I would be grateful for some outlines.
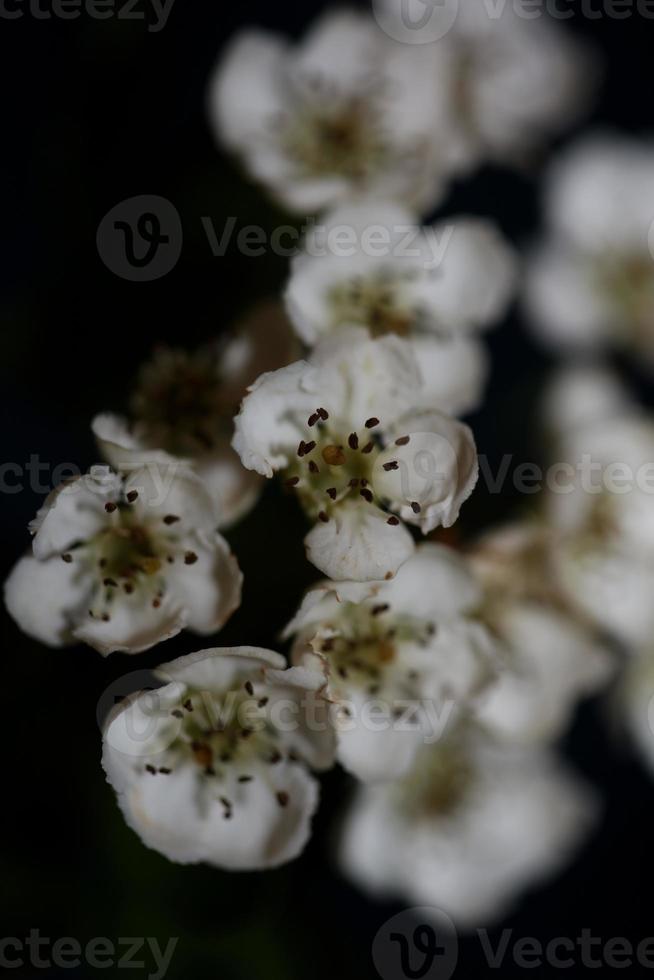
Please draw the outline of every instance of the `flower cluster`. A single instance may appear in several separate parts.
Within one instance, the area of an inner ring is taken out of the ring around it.
[[[306,517],[306,558],[324,577],[308,590],[283,634],[290,655],[248,646],[203,649],[157,668],[158,688],[134,692],[110,713],[103,732],[103,766],[127,822],[147,846],[180,863],[204,862],[233,870],[271,868],[298,856],[309,838],[320,793],[316,773],[339,763],[360,786],[342,827],[340,858],[344,871],[365,889],[447,909],[465,927],[501,914],[522,888],[558,868],[592,823],[597,801],[556,757],[556,742],[568,729],[579,701],[600,691],[616,671],[616,640],[639,652],[626,695],[636,736],[645,742],[641,675],[653,678],[654,523],[648,494],[587,493],[583,486],[543,501],[541,513],[470,540],[447,535],[477,484],[479,469],[474,434],[461,417],[482,407],[489,360],[480,333],[504,319],[520,274],[514,251],[488,220],[467,215],[421,224],[449,184],[486,160],[521,165],[582,108],[593,59],[547,19],[523,20],[508,3],[496,19],[476,0],[437,4],[433,21],[416,31],[404,16],[414,0],[378,0],[376,16],[330,11],[296,45],[263,31],[247,31],[233,39],[210,80],[210,116],[218,138],[288,209],[322,216],[308,231],[274,302],[261,306],[229,336],[196,350],[158,349],[141,371],[126,417],[99,413],[91,424],[104,464],[54,490],[31,524],[32,546],[5,582],[6,606],[24,632],[53,647],[83,642],[104,654],[143,652],[183,630],[213,637],[241,603],[242,574],[224,535],[255,506],[267,480],[277,477]],[[640,199],[652,193],[651,150],[602,139],[580,147],[555,168],[549,198],[553,240],[537,253],[528,277],[528,306],[541,326],[568,340],[624,340],[651,354],[654,298]],[[546,412],[551,435],[567,460],[589,451],[604,465],[620,455],[635,470],[654,457],[654,427],[611,379],[589,368],[559,380]],[[267,575],[284,577],[285,562],[276,560]]]

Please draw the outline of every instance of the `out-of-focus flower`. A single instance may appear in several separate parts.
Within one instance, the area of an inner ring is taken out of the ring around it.
[[[407,772],[422,744],[437,741],[460,708],[473,703],[496,675],[493,641],[487,631],[469,615],[480,602],[480,590],[464,561],[446,547],[423,543],[405,563],[392,581],[379,583],[323,582],[309,592],[285,634],[295,636],[293,655],[296,662],[327,676],[326,696],[341,708],[338,717],[338,758],[345,768],[361,779],[371,781],[395,779]]]
[[[558,583],[552,551],[556,537],[546,526],[524,523],[506,526],[482,538],[469,557],[485,595],[478,616],[491,632],[503,653],[504,669],[477,709],[476,717],[497,736],[527,741],[553,739],[562,734],[580,698],[596,693],[610,679],[614,661],[607,647],[601,643],[591,626],[573,613]]]
[[[559,442],[565,439],[571,432],[578,431],[585,425],[609,422],[622,415],[633,413],[634,405],[626,389],[611,369],[595,360],[574,360],[560,368],[549,381],[543,401],[542,417],[547,438]]]
[[[332,212],[308,234],[302,253],[295,258],[286,293],[286,307],[300,337],[310,348],[325,336],[355,325],[365,327],[372,337],[394,334],[406,339],[416,354],[426,406],[458,415],[477,407],[486,374],[485,353],[473,334],[501,318],[507,306],[515,280],[516,264],[512,251],[489,222],[472,218],[448,219],[435,226],[419,228],[410,213],[400,206],[371,201],[342,207]],[[340,253],[331,241],[341,230],[354,241]]]
[[[310,214],[366,191],[428,210],[442,193],[446,147],[439,137],[439,120],[446,114],[447,89],[438,83],[436,68],[428,52],[412,49],[387,37],[369,15],[340,11],[325,14],[296,47],[280,36],[252,29],[235,36],[214,73],[209,92],[209,117],[220,141],[242,158],[248,170],[291,210]]]
[[[10,613],[27,634],[54,648],[82,641],[104,654],[116,651],[139,653],[187,628],[204,636],[218,630],[240,603],[242,575],[226,541],[217,533],[215,508],[202,480],[178,462],[173,469],[152,463],[124,478],[102,466],[53,490],[30,527],[34,536],[32,553],[18,561],[5,585],[5,602]]]
[[[629,659],[619,693],[619,702],[625,718],[627,729],[651,774],[654,775],[654,649],[650,638],[646,646],[635,651],[636,655]]]
[[[523,889],[558,872],[590,828],[596,811],[594,797],[549,754],[541,749],[492,744],[485,737],[469,738],[462,734],[422,750],[411,773],[398,782],[361,787],[345,824],[340,857],[344,872],[372,894],[442,908],[462,928],[488,925],[504,914]]]
[[[634,408],[630,412],[622,408],[611,420],[601,413],[596,420],[568,430],[559,442],[560,458],[569,469],[566,492],[550,492],[547,497],[547,517],[557,535],[553,574],[569,600],[587,617],[628,646],[639,648],[650,640],[654,626],[654,607],[651,600],[654,591],[654,425],[648,416]]]
[[[295,352],[291,329],[278,303],[264,302],[255,307],[224,342],[216,342],[191,352],[163,347],[156,350],[151,360],[142,367],[138,384],[131,399],[132,426],[125,418],[105,413],[94,418],[93,427],[101,452],[112,466],[122,472],[129,472],[150,462],[168,464],[180,459],[188,463],[202,477],[218,506],[218,526],[224,528],[241,518],[255,503],[261,488],[261,480],[243,467],[230,444],[233,433],[233,418],[249,384],[261,373],[281,366],[293,358]]]
[[[464,171],[487,159],[520,164],[526,155],[538,150],[550,138],[571,124],[587,105],[597,76],[596,62],[589,49],[574,39],[542,11],[527,17],[512,3],[489,5],[479,0],[442,0],[437,4],[426,5],[420,0],[374,0],[378,18],[387,32],[417,52],[425,48],[438,66],[437,76],[448,88],[449,115],[440,131],[453,164]]]
[[[151,847],[177,863],[207,862],[226,869],[247,870],[275,867],[298,856],[310,836],[310,822],[318,801],[318,785],[307,769],[328,769],[333,763],[333,735],[325,719],[320,677],[298,669],[284,670],[285,659],[272,651],[249,647],[204,650],[160,667],[155,674],[166,684],[155,691],[144,691],[120,704],[107,721],[104,734],[103,765],[129,826]]]
[[[317,346],[310,359],[262,376],[250,390],[235,421],[234,445],[245,466],[270,478],[277,471],[298,496],[308,515],[318,521],[305,539],[309,560],[331,579],[361,581],[391,578],[413,551],[413,539],[395,514],[427,533],[440,525],[447,527],[456,521],[460,507],[474,489],[478,470],[474,440],[468,427],[438,412],[416,412],[412,407],[421,401],[421,377],[412,351],[395,335],[371,341],[363,328],[351,328]]]
[[[586,350],[604,346],[626,347],[652,361],[654,352],[654,144],[621,136],[599,133],[583,138],[555,163],[549,176],[545,204],[550,234],[531,258],[525,299],[527,310],[537,330],[550,343],[566,349]]]

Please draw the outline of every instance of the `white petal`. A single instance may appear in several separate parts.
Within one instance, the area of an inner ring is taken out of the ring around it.
[[[481,599],[481,590],[464,559],[456,552],[444,546],[426,542],[419,544],[414,553],[401,567],[393,580],[380,584],[375,601],[389,603],[394,612],[440,623],[453,619],[477,606]]]
[[[338,732],[338,759],[345,769],[364,782],[384,782],[400,778],[407,773],[424,741],[424,735],[419,726],[410,727],[392,719],[392,711],[396,705],[381,698],[372,699],[363,693],[351,691],[348,698],[352,706],[353,717],[343,719],[343,729]],[[372,715],[373,726],[366,718],[364,707],[373,703],[378,711]]]
[[[167,567],[167,581],[176,604],[184,610],[187,627],[197,633],[206,634],[218,631],[240,604],[243,577],[236,560],[224,538],[216,532],[196,532],[184,539],[184,547],[198,557],[192,565],[179,559]]]
[[[241,458],[244,466],[270,478],[274,471],[287,465],[306,429],[306,418],[318,407],[315,403],[315,387],[316,371],[302,360],[287,367],[262,375],[251,387],[235,420],[235,433],[232,445]]]
[[[409,436],[408,444],[398,446],[392,440],[386,450],[378,456],[374,466],[373,485],[376,493],[391,500],[393,506],[399,508],[403,519],[419,525],[425,535],[439,526],[449,527],[456,521],[461,506],[473,491],[478,477],[478,464],[474,439],[468,427],[439,413],[431,412],[403,419],[395,433],[399,438]],[[383,469],[394,463],[398,464],[396,469]],[[418,511],[411,504],[418,504]]]
[[[183,683],[191,688],[219,693],[227,689],[239,686],[243,680],[258,674],[262,678],[266,669],[283,669],[287,663],[280,654],[263,648],[243,646],[206,649],[175,660],[158,668],[155,673],[162,681]]]
[[[246,515],[255,505],[262,490],[262,480],[257,474],[245,469],[237,454],[230,445],[226,445],[223,450],[197,459],[194,464],[194,470],[206,485],[208,491],[215,503],[218,515],[218,528],[223,529],[228,528]]]
[[[491,223],[480,219],[455,217],[426,230],[438,240],[446,243],[441,261],[433,275],[426,280],[422,294],[436,314],[436,320],[450,329],[477,329],[486,327],[501,318],[505,312],[517,280],[517,265],[515,255]]]
[[[555,612],[524,603],[510,605],[499,619],[500,634],[514,655],[514,663],[509,663],[496,684],[491,688],[478,713],[479,718],[504,737],[522,739],[554,739],[562,734],[579,699],[596,692],[609,680],[614,665],[608,650],[602,647],[583,629],[573,621]]]
[[[218,136],[230,147],[237,148],[253,140],[257,141],[268,132],[274,119],[285,107],[282,93],[283,67],[286,54],[286,43],[280,38],[257,31],[249,30],[237,35],[229,45],[216,69],[211,83],[209,95],[209,115]]]
[[[175,458],[162,450],[145,446],[130,432],[127,422],[123,417],[104,412],[93,419],[91,427],[103,457],[118,471],[129,473],[148,464],[160,464],[164,466],[174,464]]]
[[[412,346],[422,379],[422,390],[415,395],[414,406],[428,411],[433,409],[456,416],[464,415],[477,409],[481,402],[489,368],[487,353],[482,344],[474,338],[451,336],[444,337],[421,335],[408,341]]]
[[[324,574],[333,579],[363,581],[391,578],[413,552],[414,544],[410,534],[402,525],[392,526],[387,523],[388,516],[371,504],[343,504],[335,509],[328,523],[318,522],[305,538],[305,543],[308,559]]]
[[[98,466],[88,473],[76,478],[54,490],[47,498],[30,527],[35,535],[33,546],[35,557],[42,559],[64,552],[74,544],[90,538],[106,524],[105,502],[118,500],[121,487],[121,478],[106,467]]]
[[[64,563],[58,555],[40,562],[30,555],[19,560],[5,582],[4,591],[5,604],[10,614],[24,632],[50,647],[60,647],[75,642],[71,633],[71,621],[84,603],[86,593],[83,576],[75,563]]]
[[[168,516],[174,516],[179,519],[175,524],[175,530],[182,535],[194,530],[212,531],[218,524],[217,508],[201,478],[180,460],[173,460],[169,465],[149,464],[135,471],[125,480],[124,490],[125,496],[136,489],[138,496],[132,507],[144,524],[156,524]]]
[[[118,652],[134,654],[142,652],[178,634],[186,625],[185,611],[176,601],[174,597],[164,596],[159,607],[154,608],[150,596],[143,596],[140,590],[136,590],[129,596],[117,591],[113,601],[108,610],[109,620],[105,621],[97,616],[91,617],[87,610],[83,610],[73,632],[75,639],[91,646],[103,655]]]

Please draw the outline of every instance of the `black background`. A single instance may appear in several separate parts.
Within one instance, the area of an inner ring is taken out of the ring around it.
[[[248,22],[299,34],[324,5],[312,2],[220,4],[200,0],[177,0],[166,28],[152,34],[144,21],[72,20],[0,19],[2,244],[0,300],[3,460],[25,465],[34,452],[51,467],[66,461],[85,467],[97,459],[87,423],[98,409],[122,410],[136,369],[157,341],[191,345],[213,337],[251,304],[281,288],[288,268],[284,258],[248,259],[232,248],[222,260],[212,257],[199,217],[210,215],[219,227],[228,215],[269,228],[287,221],[214,145],[204,114],[206,79],[222,44],[239,27]],[[124,824],[100,767],[96,704],[112,680],[199,647],[187,634],[134,660],[115,655],[107,661],[86,647],[53,652],[29,640],[3,619],[2,859],[0,936],[25,937],[33,927],[52,939],[136,936],[181,937],[169,976],[292,980],[372,977],[371,941],[384,920],[403,906],[375,906],[338,876],[331,863],[333,834],[352,785],[338,770],[326,777],[313,840],[301,860],[274,873],[229,876],[204,867],[180,868],[145,848]],[[622,935],[636,942],[654,933],[652,908],[654,787],[613,721],[607,701],[583,706],[565,746],[567,754],[600,790],[606,803],[603,823],[574,864],[552,884],[526,896],[506,925],[515,937],[577,937],[584,926],[605,939]],[[218,642],[272,645],[314,572],[302,559],[302,523],[291,501],[269,486],[259,509],[229,535],[245,574],[244,602]],[[536,404],[550,361],[523,332],[516,312],[489,337],[494,371],[485,409],[472,420],[480,450],[496,461],[506,452],[528,461],[538,460]],[[133,284],[115,277],[100,261],[94,242],[99,221],[115,203],[138,194],[160,194],[175,203],[184,224],[184,253],[173,273],[153,283]],[[590,20],[578,14],[564,28],[594,39],[605,55],[607,75],[591,120],[642,133],[651,125],[653,21],[639,18]],[[465,211],[492,216],[520,249],[539,229],[538,167],[529,175],[489,168],[454,189],[442,213]],[[2,497],[3,576],[28,543],[26,526],[42,498],[29,487]],[[509,491],[493,497],[481,488],[464,510],[464,534],[536,504]],[[462,939],[457,977],[484,977],[486,970],[478,941]],[[646,399],[652,395],[636,366],[619,365]],[[96,976],[87,965],[61,976]],[[525,972],[506,964],[501,976],[523,976]],[[545,968],[531,970],[532,977],[559,974]],[[25,966],[24,975],[57,974]]]

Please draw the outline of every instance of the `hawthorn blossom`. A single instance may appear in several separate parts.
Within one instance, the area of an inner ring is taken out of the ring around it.
[[[288,209],[310,214],[365,192],[430,210],[442,194],[445,147],[438,137],[438,119],[445,116],[447,93],[438,83],[435,67],[427,54],[397,43],[382,32],[371,16],[361,13],[338,11],[325,13],[295,46],[279,35],[249,28],[236,35],[222,56],[209,86],[209,119],[219,141],[241,158],[247,171],[270,190]]]
[[[511,3],[496,4],[494,10],[479,0],[445,0],[427,7],[421,0],[379,0],[375,6],[377,19],[386,32],[417,53],[424,49],[431,57],[440,88],[447,91],[447,112],[439,117],[439,129],[453,170],[465,172],[487,160],[519,165],[554,136],[574,122],[588,104],[598,74],[593,52],[545,15],[527,18]]]
[[[302,252],[294,259],[286,294],[287,310],[300,338],[311,348],[323,337],[354,325],[366,328],[372,338],[395,333],[409,342],[419,364],[426,408],[436,408],[457,415],[477,407],[487,372],[485,353],[474,334],[500,319],[506,310],[515,280],[516,266],[514,254],[489,222],[472,218],[448,219],[430,227],[420,229],[409,211],[396,204],[373,202],[346,205],[333,211],[308,233]],[[348,244],[337,248],[337,234],[347,236]]]
[[[654,357],[654,148],[651,142],[609,133],[596,133],[581,139],[555,162],[549,174],[544,204],[549,230],[546,239],[535,249],[529,266],[525,298],[526,309],[538,334],[551,344],[564,350],[590,351],[609,347],[627,349],[651,362]]]
[[[151,464],[123,478],[103,465],[62,485],[50,494],[29,528],[34,536],[31,553],[19,560],[5,583],[5,602],[10,613],[25,633],[54,648],[83,641],[105,655],[115,651],[139,653],[187,628],[204,635],[217,631],[240,604],[242,575],[226,541],[216,531],[216,509],[203,483],[192,471],[179,464],[172,470]]]
[[[246,467],[268,477],[279,472],[287,487],[297,494],[308,516],[317,521],[305,540],[308,559],[331,579],[362,581],[391,578],[415,549],[412,537],[400,520],[417,526],[426,534],[438,526],[449,527],[456,521],[460,507],[473,490],[478,475],[474,437],[466,426],[436,411],[415,411],[413,407],[420,398],[421,377],[412,351],[393,335],[372,341],[362,328],[352,328],[320,343],[309,359],[264,375],[251,387],[235,421],[234,446]]]
[[[325,694],[339,709],[334,719],[338,735],[338,758],[344,767],[364,781],[398,779],[410,768],[423,743],[437,741],[463,705],[473,704],[496,676],[496,659],[491,636],[469,615],[480,601],[480,590],[467,566],[452,550],[424,542],[402,566],[393,581],[376,583],[322,582],[308,592],[285,634],[294,636],[293,657],[296,662],[327,677]]]
[[[497,737],[527,741],[551,740],[563,734],[580,698],[592,696],[609,682],[614,666],[611,652],[588,623],[575,614],[560,586],[555,567],[555,534],[545,526],[525,522],[505,526],[483,537],[468,557],[484,595],[479,605],[479,618],[491,632],[501,652],[503,669],[476,711],[476,718]]]
[[[233,417],[248,386],[259,374],[287,363],[293,356],[292,335],[282,310],[277,303],[265,302],[257,305],[226,340],[214,342],[191,352],[177,348],[159,347],[141,370],[130,404],[132,421],[109,413],[100,414],[93,420],[92,427],[104,458],[117,470],[129,472],[149,463],[172,465],[180,459],[189,464],[205,482],[219,509],[218,527],[225,528],[244,516],[256,502],[261,489],[261,480],[243,467],[230,444],[233,433]]]
[[[341,848],[341,866],[350,879],[377,897],[444,909],[462,929],[488,925],[506,913],[522,890],[556,873],[566,862],[592,826],[597,810],[592,793],[543,749],[494,744],[483,737],[472,738],[460,735],[423,749],[412,771],[398,782],[361,786],[345,824]]]
[[[560,438],[559,455],[570,469],[567,492],[550,492],[546,498],[547,518],[557,535],[553,570],[562,590],[570,603],[591,621],[630,648],[639,648],[648,643],[654,628],[654,608],[650,599],[654,591],[654,424],[650,416],[634,407],[623,406],[611,419],[601,414],[594,420],[570,429]]]
[[[107,721],[103,738],[103,765],[128,825],[140,836],[145,845],[180,863],[205,862],[231,871],[273,868],[298,856],[309,838],[311,819],[318,803],[318,785],[308,769],[325,770],[333,764],[333,736],[325,719],[320,677],[298,669],[285,669],[284,657],[268,650],[251,647],[202,650],[159,667],[155,674],[165,685],[154,691],[143,691],[121,703]]]

